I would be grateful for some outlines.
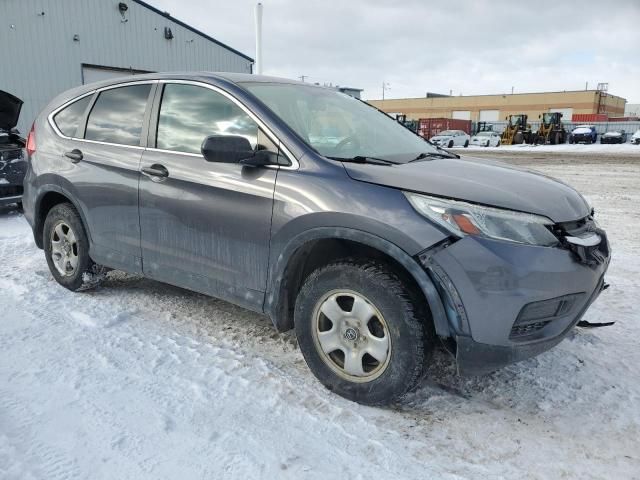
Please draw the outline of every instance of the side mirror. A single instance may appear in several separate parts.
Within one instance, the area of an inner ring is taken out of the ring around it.
[[[254,156],[254,152],[249,142],[245,137],[228,135],[213,135],[205,138],[201,146],[201,151],[206,161],[212,162],[229,163],[238,163],[242,160]]]

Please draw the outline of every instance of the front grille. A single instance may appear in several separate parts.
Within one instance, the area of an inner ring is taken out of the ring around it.
[[[21,195],[23,194],[23,188],[22,186],[12,185],[0,185],[0,198],[5,197],[11,197]]]

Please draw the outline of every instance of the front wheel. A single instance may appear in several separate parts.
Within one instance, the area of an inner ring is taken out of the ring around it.
[[[466,140],[464,144],[464,148],[468,148],[469,144],[469,140]]]
[[[89,256],[89,242],[80,216],[75,208],[70,203],[63,203],[55,206],[50,210],[46,218],[43,231],[43,240],[46,259],[50,270],[55,279],[59,284],[72,291],[86,290],[97,286],[103,275],[103,269],[94,263]]]
[[[415,387],[422,375],[427,355],[432,351],[433,337],[426,319],[425,308],[397,276],[382,264],[344,260],[318,269],[309,276],[297,297],[295,312],[295,326],[297,339],[306,362],[313,373],[328,389],[348,399],[370,405],[387,404],[396,400]]]
[[[450,142],[449,140],[448,147],[448,148],[452,148],[454,145],[454,143],[452,139]]]

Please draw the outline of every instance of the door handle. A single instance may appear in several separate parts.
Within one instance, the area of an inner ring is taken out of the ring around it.
[[[64,155],[70,159],[73,163],[77,163],[80,162],[83,158],[83,154],[81,150],[77,149],[73,149],[73,150],[65,152]]]
[[[148,167],[142,167],[141,172],[146,175],[152,178],[157,180],[169,177],[169,171],[162,165],[158,164],[154,164]]]

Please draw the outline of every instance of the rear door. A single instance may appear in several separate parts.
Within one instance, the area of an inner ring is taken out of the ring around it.
[[[140,229],[138,210],[138,197],[139,167],[146,138],[145,117],[148,117],[155,86],[154,81],[106,87],[95,94],[89,107],[86,123],[81,126],[77,135],[83,140],[70,142],[62,156],[69,165],[68,177],[74,189],[74,195],[85,215],[92,241],[91,256],[98,263],[132,272],[141,272]]]
[[[260,128],[254,117],[228,94],[215,87],[191,83],[167,82],[158,93],[151,121],[149,147],[143,154],[142,169],[153,167],[161,176],[142,174],[140,182],[140,218],[144,275],[169,283],[230,300],[256,310],[261,308],[266,285],[273,198],[277,169],[248,167],[232,164],[207,162],[200,152],[201,143],[208,135],[240,135],[248,139],[254,148],[277,150],[277,146]]]

